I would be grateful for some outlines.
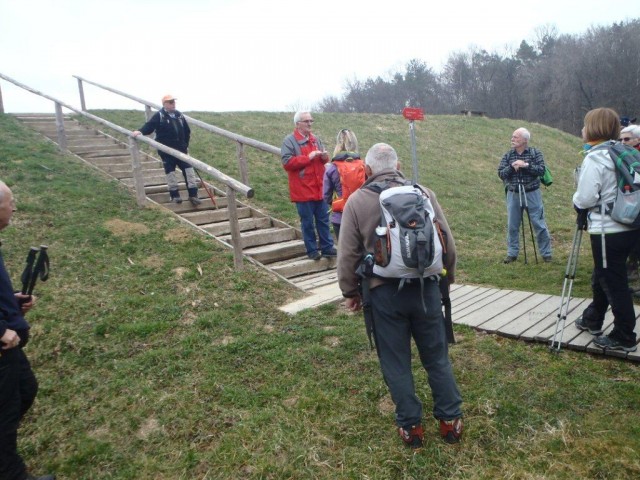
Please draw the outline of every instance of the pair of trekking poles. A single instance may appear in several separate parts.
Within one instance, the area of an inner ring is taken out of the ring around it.
[[[49,276],[49,258],[47,252],[48,248],[45,244],[38,247],[31,247],[26,259],[26,264],[21,276],[21,280],[22,286],[21,293],[29,297],[21,300],[21,303],[25,303],[30,300],[37,280],[46,281]]]
[[[522,230],[524,258],[524,264],[528,263],[527,255],[525,230],[524,219],[524,212],[526,211],[529,226],[536,264],[538,263],[538,260],[535,239],[528,207],[528,202],[526,194],[526,190],[521,178],[518,180],[518,196],[520,207],[520,222]]]

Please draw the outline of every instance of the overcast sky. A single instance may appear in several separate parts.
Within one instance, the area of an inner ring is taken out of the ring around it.
[[[388,75],[389,71],[403,71],[407,62],[417,57],[439,72],[451,52],[468,50],[471,46],[502,52],[517,48],[522,39],[533,40],[536,28],[554,25],[560,34],[581,34],[595,26],[604,26],[630,19],[626,2],[609,4],[600,0],[542,0],[523,2],[501,0],[479,1],[369,0],[321,0],[317,1],[261,0],[0,0],[0,73],[79,108],[76,75],[157,103],[166,92],[177,96],[180,111],[289,111],[311,107],[328,95],[342,96],[346,80]],[[5,112],[53,112],[52,103],[20,90],[0,78]],[[87,108],[141,108],[139,104],[86,85]]]

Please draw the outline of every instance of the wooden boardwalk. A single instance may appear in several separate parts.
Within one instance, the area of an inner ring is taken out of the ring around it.
[[[477,286],[456,284],[451,287],[452,320],[454,324],[465,325],[478,330],[517,340],[550,344],[556,329],[557,316],[560,305],[560,296],[556,296],[522,291],[502,290]],[[589,303],[590,299],[572,298],[570,302],[562,338],[562,349],[577,350],[595,354],[613,356],[633,361],[640,361],[640,350],[630,353],[615,351],[606,351],[592,344],[593,336],[587,332],[578,330],[573,323]],[[337,282],[315,290],[312,295],[279,308],[292,315],[306,308],[313,308],[326,303],[338,303],[343,300]],[[605,335],[612,330],[613,317],[609,309],[605,318],[603,328]],[[640,338],[640,320],[636,327],[636,332]],[[640,307],[636,306],[636,316],[640,315]]]
[[[556,330],[557,315],[560,305],[560,296],[547,295],[521,291],[503,290],[467,285],[453,285],[451,291],[452,315],[454,323],[468,326],[478,330],[520,340],[550,344]],[[640,361],[640,350],[629,353],[604,350],[592,344],[593,336],[587,332],[578,330],[573,323],[589,303],[591,299],[572,298],[569,304],[569,309],[562,338],[562,348],[619,357],[634,361]],[[609,309],[603,326],[604,334],[610,333],[612,327],[613,317]],[[640,337],[640,321],[636,327],[636,332]],[[636,318],[640,312],[640,308],[636,305]]]

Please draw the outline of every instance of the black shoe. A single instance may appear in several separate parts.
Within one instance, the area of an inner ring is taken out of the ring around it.
[[[337,257],[337,250],[334,248],[329,249],[331,250],[323,251],[322,254],[323,256],[328,257]]]
[[[517,257],[507,256],[503,261],[504,264],[507,264],[518,261],[517,260]]]
[[[179,197],[171,197],[171,203],[181,204],[182,202],[182,198],[178,196]]]
[[[543,261],[546,263],[552,263],[553,259],[552,261],[552,256],[545,256],[547,257],[543,257]]]
[[[583,331],[587,331],[591,334],[595,336],[600,336],[603,332],[603,331],[601,327],[589,327],[586,323],[582,315],[576,319],[575,324],[576,328]]]
[[[322,255],[319,251],[315,251],[315,252],[308,254],[308,257],[313,260],[317,260],[316,261],[320,259]]]
[[[423,429],[422,425],[412,426],[408,428],[398,427],[398,433],[401,438],[406,445],[414,449],[418,449],[422,448],[423,444]]]
[[[190,195],[189,200],[193,206],[197,206],[201,204],[203,202],[196,196],[191,196]]]
[[[595,338],[593,342],[596,346],[604,349],[625,351],[626,352],[635,352],[637,349],[637,344],[629,342],[622,342],[607,335]]]

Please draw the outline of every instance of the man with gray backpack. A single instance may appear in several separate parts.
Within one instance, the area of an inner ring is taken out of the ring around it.
[[[396,408],[395,416],[398,433],[405,444],[415,449],[422,447],[424,435],[422,423],[422,403],[416,395],[411,365],[411,337],[415,341],[423,367],[427,371],[433,399],[433,416],[440,421],[440,434],[446,443],[459,443],[462,433],[462,399],[455,380],[449,357],[439,286],[439,275],[444,274],[452,284],[455,277],[455,248],[452,235],[441,208],[431,190],[412,184],[397,170],[398,160],[395,150],[387,144],[378,143],[368,151],[365,160],[365,171],[368,178],[363,187],[351,195],[343,212],[338,252],[338,282],[349,310],[356,311],[362,308],[368,314],[382,373]],[[367,276],[366,293],[361,289],[363,276]]]

